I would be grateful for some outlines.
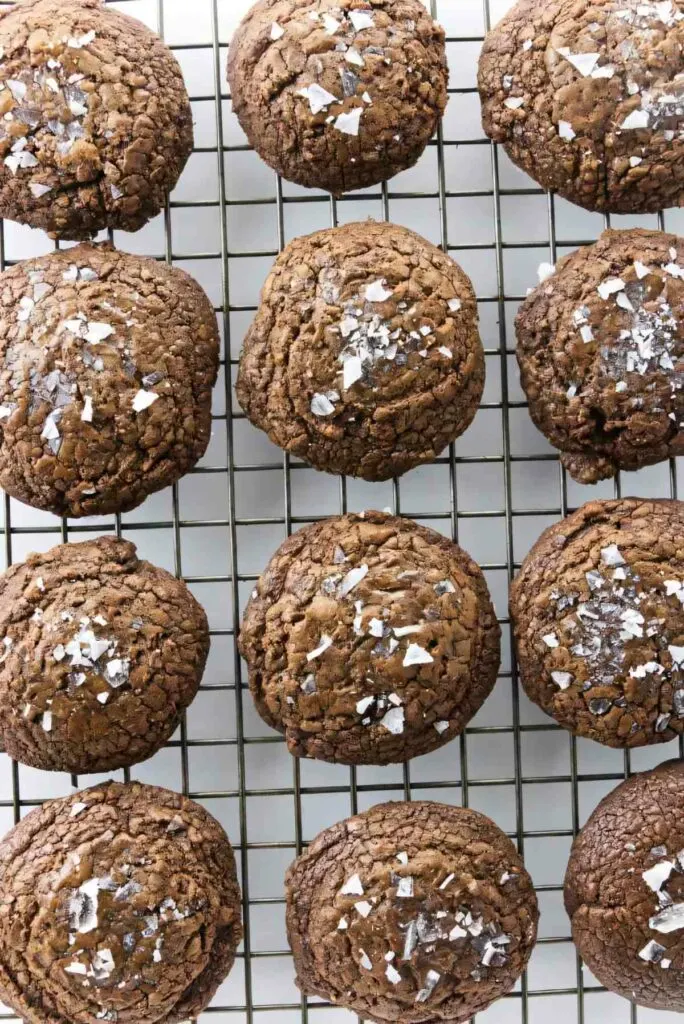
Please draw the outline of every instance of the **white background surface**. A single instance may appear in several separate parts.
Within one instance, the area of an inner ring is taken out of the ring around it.
[[[526,1006],[519,991],[477,1018],[485,1024],[603,1023],[665,1024],[672,1016],[641,1009],[632,1017],[628,1002],[596,990],[596,982],[584,970],[584,1017],[580,1017],[579,974],[560,893],[573,830],[627,771],[648,768],[677,753],[677,744],[625,755],[567,736],[520,694],[512,676],[506,602],[508,577],[545,527],[592,496],[613,496],[613,483],[586,489],[563,477],[554,452],[532,425],[524,405],[514,358],[513,316],[540,263],[554,258],[550,212],[554,212],[558,254],[597,237],[605,221],[559,200],[552,203],[483,138],[475,87],[477,59],[487,16],[493,24],[511,4],[503,0],[438,0],[437,11],[448,32],[452,95],[444,126],[445,207],[448,245],[477,287],[489,374],[484,403],[473,427],[438,464],[409,473],[398,486],[338,480],[293,463],[288,475],[282,454],[238,413],[225,416],[241,342],[254,310],[258,293],[281,240],[347,220],[388,216],[441,244],[439,148],[433,144],[417,167],[389,182],[385,206],[379,189],[337,202],[283,182],[282,239],[279,234],[276,176],[247,148],[226,93],[225,64],[231,32],[249,6],[248,0],[121,0],[113,5],[163,30],[183,66],[194,109],[197,146],[166,213],[136,235],[116,235],[121,248],[172,260],[202,282],[215,304],[226,343],[226,361],[215,393],[213,442],[200,468],[171,491],[154,496],[118,524],[146,558],[183,575],[207,609],[214,634],[210,662],[201,693],[187,715],[185,759],[178,734],[168,748],[130,773],[132,777],[186,791],[221,819],[240,854],[243,883],[249,883],[249,945],[202,1021],[217,1024],[325,1024],[354,1021],[355,1015],[310,1002],[306,1018],[294,982],[284,929],[283,876],[298,843],[352,812],[405,794],[471,806],[488,814],[524,846],[525,859],[540,890],[542,940],[528,969]],[[288,533],[312,518],[338,513],[388,505],[457,539],[484,566],[504,628],[504,662],[498,687],[462,739],[403,768],[351,770],[314,762],[293,763],[281,741],[256,716],[234,651],[233,636],[243,602],[271,554]],[[38,802],[70,792],[72,779],[17,767],[0,754],[0,831]],[[60,542],[62,523],[12,501],[0,502],[8,561]],[[677,470],[667,464],[621,478],[622,494],[670,496]],[[50,251],[47,236],[7,222],[3,229],[6,261]],[[118,523],[114,518],[65,523],[63,536],[76,541],[85,529],[112,533]],[[658,226],[658,218],[613,218],[613,226]],[[675,232],[684,222],[684,214],[668,211],[663,223]],[[224,153],[217,150],[217,78]],[[223,159],[227,206],[221,209],[219,167]],[[497,211],[501,227],[497,254]]]

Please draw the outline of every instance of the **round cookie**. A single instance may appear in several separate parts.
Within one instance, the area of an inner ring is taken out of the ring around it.
[[[572,922],[573,939],[583,960],[602,985],[642,1007],[684,1013],[684,761],[670,761],[624,782],[601,802],[574,842],[565,881],[565,905]]]
[[[110,783],[44,804],[24,818],[0,844],[0,998],[28,1024],[98,1024],[101,1020],[156,1024],[174,1024],[200,1015],[232,967],[241,935],[241,900],[232,848],[221,826],[202,807],[175,793],[145,785]]]
[[[320,232],[294,241],[280,255],[262,291],[260,308],[245,341],[237,386],[238,401],[253,424],[267,432],[273,443],[322,470],[374,480],[385,480],[433,460],[473,422],[484,389],[485,367],[474,290],[464,272],[443,252],[406,228],[369,221]]]
[[[69,239],[86,238],[104,228],[136,231],[160,211],[180,176],[193,147],[192,111],[179,64],[163,41],[137,20],[95,0],[26,0],[0,13],[0,215]]]
[[[306,187],[322,188],[336,195],[381,183],[417,163],[435,132],[447,106],[448,71],[444,30],[430,17],[420,0],[345,0],[259,0],[242,21],[230,45],[228,71],[234,110],[251,144],[270,166],[289,180]]]
[[[510,609],[514,625],[521,678],[528,696],[567,730],[611,747],[635,747],[670,741],[684,732],[684,552],[681,539],[684,532],[684,502],[627,499],[591,502],[545,532],[525,560],[511,590]]]
[[[40,769],[83,773],[104,772],[127,767],[152,756],[174,733],[183,710],[193,701],[202,677],[210,645],[207,617],[183,581],[137,557],[134,544],[110,537],[82,543],[61,545],[11,568],[0,577],[0,733],[5,752],[20,762]]]
[[[324,831],[291,868],[286,879],[288,937],[294,954],[298,987],[373,1021],[427,1024],[464,1022],[512,989],[524,969],[535,944],[539,909],[532,882],[512,842],[491,820],[473,811],[434,802],[383,804]]]
[[[139,505],[150,494],[172,484],[193,467],[206,450],[211,434],[211,394],[218,372],[219,338],[213,307],[199,285],[184,272],[157,261],[119,252],[107,245],[84,245],[20,263],[0,275],[0,485],[12,496],[35,507],[73,518],[127,511]]]
[[[543,280],[522,305],[516,323],[521,377],[534,423],[562,453],[561,461],[575,479],[586,484],[684,454],[684,337],[684,239],[653,230],[605,231],[595,245],[579,250],[561,261],[554,275],[549,267],[539,268]]]
[[[681,108],[684,97],[684,3],[680,0],[662,3],[655,0],[519,0],[486,38],[480,61],[479,79],[484,129],[491,139],[503,144],[511,160],[544,187],[589,210],[619,213],[652,213],[684,202],[684,146],[681,133]]]
[[[413,522],[376,512],[334,518],[309,527],[288,539],[271,560],[246,609],[240,637],[240,650],[249,667],[250,687],[260,715],[270,725],[284,734],[292,754],[352,765],[400,763],[439,748],[461,733],[492,691],[500,663],[500,631],[484,577],[468,555],[446,538]]]

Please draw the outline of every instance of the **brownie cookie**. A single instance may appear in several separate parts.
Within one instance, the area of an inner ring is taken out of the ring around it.
[[[260,309],[245,341],[237,387],[238,400],[254,425],[266,431],[275,444],[322,470],[382,481],[433,460],[472,423],[483,393],[485,376],[484,350],[478,333],[478,315],[473,287],[464,272],[440,250],[406,228],[369,221],[324,231],[293,241],[279,257],[262,291]]]
[[[601,802],[574,842],[565,882],[565,905],[572,922],[573,938],[586,964],[602,985],[643,1007],[684,1013],[684,761],[670,761],[624,782]]]
[[[241,938],[241,900],[232,848],[221,826],[202,807],[175,793],[145,785],[110,783],[49,802],[29,814],[0,844],[0,998],[28,1024],[98,1024],[101,1020],[135,1024],[176,1024],[201,1014],[230,970]]]
[[[0,485],[14,497],[37,508],[75,517],[126,511],[138,506],[148,495],[175,482],[203,456],[211,435],[211,392],[218,372],[219,338],[213,307],[199,285],[182,271],[157,261],[119,252],[108,246],[84,245],[18,264],[0,276]]]
[[[576,480],[588,483],[684,454],[684,324],[684,239],[657,231],[606,231],[595,245],[581,249],[562,260],[552,276],[550,267],[540,267],[542,282],[524,302],[517,317],[518,359],[533,421],[554,446],[563,452],[561,461]]]
[[[485,132],[495,141],[503,144],[510,158],[544,187],[587,209],[617,213],[646,213],[684,204],[684,135],[682,131],[682,106],[684,102],[684,1],[670,0],[520,0],[487,37],[480,61],[479,80]]]
[[[86,238],[105,227],[136,231],[163,208],[167,196],[179,178],[193,147],[192,111],[178,62],[163,42],[140,22],[96,0],[26,0],[0,13],[0,216],[43,229],[62,238]]]
[[[230,46],[228,71],[234,110],[251,144],[270,166],[289,180],[307,187],[322,188],[336,195],[381,183],[416,163],[435,132],[446,107],[448,78],[444,30],[431,17],[419,0],[262,0],[254,5],[240,25]]]
[[[297,984],[306,993],[318,995],[371,1021],[415,1024],[465,1021],[511,990],[524,969],[536,942],[538,907],[532,882],[512,842],[492,821],[475,811],[428,802],[382,804],[324,831],[291,868],[286,879],[288,933],[297,971]]]
[[[129,766],[152,756],[173,735],[183,710],[194,700],[204,670],[210,643],[206,614],[183,582],[136,556],[135,545],[112,537],[82,543],[61,545],[10,568],[0,579],[0,736],[6,753],[23,763],[46,770],[58,770],[76,773],[105,772]]]
[[[525,560],[511,591],[511,614],[514,624],[521,678],[529,698],[571,732],[613,747],[633,747],[671,741],[684,730],[684,502],[627,499],[591,502],[544,533]]]
[[[347,764],[386,764],[402,762],[437,749],[461,733],[492,691],[500,663],[500,630],[483,575],[468,555],[446,538],[413,522],[376,512],[334,518],[309,527],[288,539],[271,560],[246,609],[239,648],[249,667],[250,685],[259,713],[268,724],[284,734],[292,754]]]

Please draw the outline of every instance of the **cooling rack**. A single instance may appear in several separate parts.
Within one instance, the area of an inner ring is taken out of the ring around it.
[[[556,455],[530,422],[515,365],[512,319],[540,264],[594,240],[608,222],[542,192],[483,137],[475,85],[477,58],[484,33],[511,5],[511,0],[424,0],[446,27],[452,80],[445,124],[419,164],[384,186],[337,200],[281,182],[250,150],[231,111],[225,76],[228,42],[250,0],[119,0],[111,5],[139,17],[165,37],[183,66],[193,105],[197,144],[186,171],[162,215],[136,235],[112,235],[118,246],[180,265],[202,282],[214,303],[223,339],[222,369],[215,394],[213,434],[208,454],[193,474],[126,516],[61,521],[5,498],[0,504],[0,528],[6,564],[59,542],[112,531],[134,541],[143,555],[183,577],[209,613],[213,651],[200,694],[168,747],[145,764],[120,775],[174,788],[203,803],[226,826],[238,854],[244,898],[245,940],[233,972],[201,1019],[202,1024],[326,1024],[356,1021],[354,1014],[302,998],[295,987],[284,927],[283,874],[290,861],[321,828],[383,800],[421,798],[468,805],[489,814],[518,843],[537,886],[542,913],[540,941],[525,977],[512,994],[478,1017],[478,1024],[599,1024],[665,1024],[670,1015],[638,1009],[602,989],[576,957],[562,905],[562,881],[572,838],[602,796],[627,775],[684,751],[675,745],[625,754],[569,737],[527,701],[518,684],[511,648],[506,589],[524,555],[543,529],[587,499],[624,494],[678,496],[678,465],[673,461],[593,488],[579,487],[563,474]],[[235,642],[243,606],[269,556],[287,534],[318,518],[373,507],[390,509],[431,526],[461,543],[484,568],[504,631],[504,661],[495,692],[460,740],[405,767],[351,769],[290,759],[282,740],[263,725],[254,712]],[[487,390],[474,426],[435,464],[381,486],[326,476],[282,454],[246,422],[232,394],[241,342],[256,307],[260,287],[278,251],[295,235],[368,216],[395,221],[417,230],[450,253],[470,275],[477,290],[488,369]],[[0,832],[41,802],[101,780],[43,773],[17,765],[0,754]],[[7,222],[0,226],[0,268],[51,249],[47,236]],[[613,217],[613,226],[660,226],[684,234],[684,214],[671,210],[658,217]],[[15,1018],[0,1006],[0,1021]]]

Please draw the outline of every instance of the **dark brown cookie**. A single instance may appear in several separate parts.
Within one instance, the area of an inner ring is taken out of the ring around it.
[[[619,0],[520,0],[487,37],[480,62],[479,81],[485,131],[495,141],[503,144],[510,158],[540,184],[586,209],[618,213],[651,213],[684,203],[684,145],[681,130],[681,109],[684,98],[684,5],[681,0]]]
[[[684,502],[629,499],[591,502],[545,532],[525,560],[512,588],[510,606],[516,637],[521,678],[529,698],[571,732],[613,747],[634,747],[671,741],[684,730]]]
[[[573,939],[586,964],[602,985],[643,1007],[684,1013],[684,761],[669,761],[650,771],[630,778],[607,796],[598,806],[574,843],[565,881],[565,905],[572,922]]]
[[[172,735],[183,711],[196,696],[210,647],[206,615],[183,581],[137,557],[134,544],[110,537],[57,547],[13,567],[0,577],[0,733],[6,754],[36,768],[82,773],[105,772],[129,766],[152,756]]]
[[[538,909],[532,882],[513,844],[493,822],[475,811],[434,803],[387,803],[325,830],[291,868],[286,879],[288,935],[294,955],[298,986],[306,993],[318,995],[379,1023],[430,1024],[464,1022],[510,990],[523,972],[536,940]]]
[[[460,268],[443,252],[406,228],[369,221],[320,232],[294,241],[281,254],[263,289],[260,309],[246,338],[237,385],[237,398],[253,424],[266,431],[274,443],[323,470],[381,481],[434,459],[473,422],[483,392],[485,375],[484,352],[477,328],[477,307],[472,284]]]
[[[262,158],[285,178],[307,187],[323,188],[337,195],[383,182],[416,163],[435,132],[447,104],[448,73],[444,30],[430,17],[420,0],[281,0],[259,0],[243,20],[230,44],[228,72],[234,109],[249,140]]]
[[[581,249],[562,260],[553,275],[549,266],[540,268],[541,283],[524,302],[517,317],[518,359],[532,419],[553,445],[563,451],[562,461],[573,477],[585,484],[684,454],[684,262],[684,239],[653,230],[606,231],[595,245]]]
[[[241,900],[232,848],[222,828],[203,808],[178,794],[141,784],[107,784],[47,803],[27,816],[0,844],[0,998],[28,1024],[93,1024],[104,1020],[144,1024],[175,1024],[201,1014],[232,967],[241,934]]]
[[[0,276],[0,485],[14,497],[38,508],[75,517],[126,511],[138,506],[148,495],[175,482],[203,457],[211,432],[211,393],[218,371],[219,339],[214,309],[198,284],[184,272],[154,260],[119,252],[108,246],[84,245],[18,264]]]
[[[500,661],[500,631],[483,574],[467,554],[444,537],[413,522],[374,512],[331,519],[306,528],[287,540],[271,560],[246,609],[239,646],[249,666],[251,689],[259,712],[268,724],[285,734],[292,754],[348,764],[385,764],[402,762],[436,749],[460,734],[493,690]]]
[[[86,238],[105,227],[136,231],[163,208],[168,192],[175,186],[193,147],[192,111],[178,62],[159,37],[137,20],[95,0],[26,0],[0,13],[0,216],[41,228],[62,238]]]

